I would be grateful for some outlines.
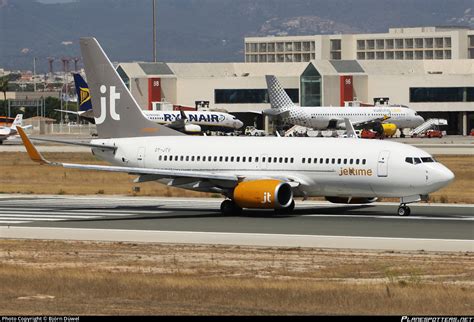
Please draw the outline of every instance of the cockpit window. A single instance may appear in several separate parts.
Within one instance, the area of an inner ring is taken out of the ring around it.
[[[433,158],[429,157],[423,157],[420,159],[424,162],[423,163],[435,162]]]
[[[421,159],[419,158],[413,158],[414,160],[414,164],[418,164],[422,163]]]
[[[413,158],[411,157],[406,157],[405,161],[408,163],[413,164]]]

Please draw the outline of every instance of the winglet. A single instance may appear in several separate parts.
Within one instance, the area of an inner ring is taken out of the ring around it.
[[[17,127],[17,130],[20,136],[27,151],[29,156],[32,160],[41,164],[49,164],[50,162],[45,159],[44,158],[37,150],[24,131],[22,127]]]
[[[344,118],[345,125],[347,134],[347,137],[352,138],[358,138],[358,137],[353,126],[351,122],[348,118]]]

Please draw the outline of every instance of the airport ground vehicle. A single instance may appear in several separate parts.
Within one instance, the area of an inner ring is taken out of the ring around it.
[[[220,193],[227,198],[221,205],[221,213],[226,214],[239,214],[243,208],[258,209],[272,209],[279,213],[291,213],[295,207],[294,197],[324,196],[330,202],[348,204],[361,204],[374,202],[379,197],[400,197],[400,205],[397,212],[400,216],[410,215],[410,209],[407,204],[422,200],[426,195],[447,185],[454,179],[453,173],[422,150],[415,147],[394,142],[383,142],[376,140],[361,140],[357,138],[303,138],[267,137],[257,139],[249,137],[223,137],[189,136],[146,119],[123,82],[95,38],[82,38],[80,42],[86,72],[91,82],[91,93],[99,138],[80,144],[90,147],[95,156],[113,165],[76,164],[47,161],[36,149],[24,132],[19,127],[19,132],[31,159],[42,164],[78,169],[126,173],[138,176],[134,182],[156,181],[171,186],[197,191]],[[352,124],[345,118],[346,127]]]
[[[426,131],[424,135],[425,137],[430,138],[442,138],[443,136],[442,131],[441,131],[437,129],[431,129],[427,131]]]
[[[247,126],[245,129],[245,135],[250,136],[265,136],[265,132],[266,131],[257,129],[253,126]]]

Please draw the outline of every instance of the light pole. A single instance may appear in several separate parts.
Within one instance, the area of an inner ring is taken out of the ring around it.
[[[153,2],[153,61],[156,62],[157,62],[156,48],[156,10],[156,0],[152,0]]]

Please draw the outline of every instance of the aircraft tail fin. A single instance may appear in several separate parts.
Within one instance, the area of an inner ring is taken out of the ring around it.
[[[13,122],[11,126],[12,131],[17,129],[17,127],[21,127],[22,125],[23,114],[17,114],[14,121]]]
[[[79,104],[79,111],[87,111],[92,109],[92,106],[90,92],[89,88],[87,84],[83,78],[79,73],[73,73],[73,76],[75,85],[76,93],[78,98]]]
[[[88,82],[92,104],[98,135],[101,138],[117,138],[132,137],[155,136],[176,136],[184,134],[167,127],[154,123],[146,118],[137,103],[120,77],[114,68],[109,59],[96,39],[91,37],[80,39],[80,46]]]
[[[266,78],[267,88],[270,100],[271,108],[278,109],[286,108],[294,106],[294,104],[278,80],[274,75],[266,75],[265,78]]]

